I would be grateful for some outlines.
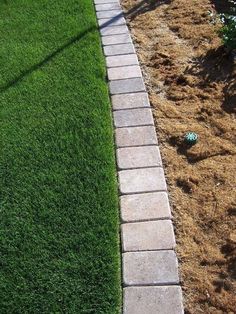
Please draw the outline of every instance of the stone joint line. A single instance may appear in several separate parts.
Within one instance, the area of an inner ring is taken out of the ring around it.
[[[123,314],[183,314],[182,290],[179,283],[178,262],[174,249],[176,244],[175,239],[165,177],[153,119],[152,112],[135,49],[120,5],[119,0],[94,0],[95,7],[107,69],[113,113],[117,163],[117,169],[119,181],[120,201],[123,284]]]

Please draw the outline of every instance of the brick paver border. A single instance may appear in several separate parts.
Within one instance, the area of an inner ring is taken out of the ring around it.
[[[183,314],[182,292],[179,282],[177,257],[174,250],[175,246],[175,239],[165,177],[163,168],[151,109],[136,52],[120,5],[119,0],[94,0],[95,7],[106,63],[113,113],[118,175],[119,181],[121,228],[123,292],[123,314]]]

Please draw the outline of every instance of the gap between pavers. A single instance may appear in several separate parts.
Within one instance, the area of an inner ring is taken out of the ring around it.
[[[114,119],[117,162],[120,193],[120,213],[122,222],[121,229],[121,240],[124,253],[122,255],[124,294],[123,314],[145,314],[164,313],[183,314],[182,297],[178,274],[178,262],[174,251],[175,241],[172,219],[168,198],[165,177],[163,169],[150,105],[135,50],[118,0],[94,0],[106,62]]]

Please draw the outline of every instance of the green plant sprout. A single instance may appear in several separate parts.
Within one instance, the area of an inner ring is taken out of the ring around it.
[[[232,4],[231,10],[231,14],[220,14],[220,18],[224,26],[221,28],[220,33],[222,37],[222,40],[225,46],[231,51],[235,49],[236,49],[236,1],[230,0],[232,1],[228,1]]]

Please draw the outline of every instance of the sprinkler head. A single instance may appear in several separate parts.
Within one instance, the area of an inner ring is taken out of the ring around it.
[[[194,132],[189,132],[187,133],[186,133],[184,138],[185,142],[189,145],[191,145],[191,146],[196,144],[198,139],[198,135]]]

